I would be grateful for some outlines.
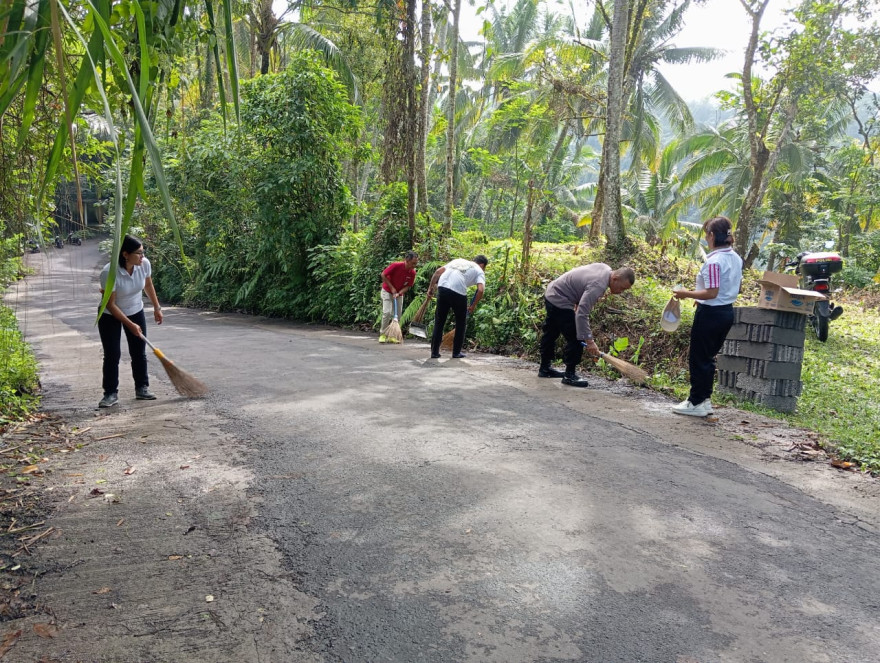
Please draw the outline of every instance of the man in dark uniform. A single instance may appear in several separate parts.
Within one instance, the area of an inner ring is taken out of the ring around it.
[[[547,316],[543,326],[543,334],[540,342],[541,360],[538,376],[548,378],[562,378],[562,384],[578,387],[588,387],[588,381],[576,375],[576,367],[581,361],[584,349],[593,357],[599,357],[599,350],[594,340],[589,321],[590,312],[598,300],[609,290],[614,294],[619,294],[630,288],[635,280],[634,270],[625,267],[614,270],[605,263],[593,263],[570,270],[549,284],[545,293],[545,305]],[[563,353],[563,360],[566,368],[564,373],[551,367],[555,354],[555,343],[560,334],[567,340]]]

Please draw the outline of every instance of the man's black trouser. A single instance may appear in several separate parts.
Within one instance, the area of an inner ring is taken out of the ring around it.
[[[541,368],[549,368],[555,357],[555,345],[560,333],[567,341],[563,351],[563,359],[567,372],[574,372],[582,358],[584,348],[577,336],[574,310],[559,308],[545,299],[546,318],[542,328],[543,334],[540,342],[541,362]]]
[[[455,319],[455,330],[453,346],[453,355],[460,354],[465,338],[468,304],[466,296],[444,287],[438,287],[434,326],[431,345],[432,354],[439,354],[444,328],[450,309],[453,311]]]
[[[146,352],[146,344],[142,339],[136,336],[118,320],[108,313],[104,313],[100,318],[98,324],[99,333],[103,348],[103,388],[104,394],[114,393],[118,391],[119,375],[119,364],[121,356],[121,338],[120,331],[124,330],[126,336],[131,363],[132,373],[136,388],[149,386]],[[146,336],[146,323],[145,312],[142,310],[127,317],[138,325]]]
[[[734,321],[733,305],[711,306],[698,303],[691,332],[689,357],[690,383],[691,387],[688,401],[696,406],[712,396],[716,366],[715,357],[720,350]]]

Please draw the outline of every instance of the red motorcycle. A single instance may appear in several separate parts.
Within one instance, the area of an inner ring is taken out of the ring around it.
[[[841,271],[843,267],[843,262],[841,256],[834,252],[801,252],[788,266],[794,268],[794,272],[799,275],[801,288],[807,290],[813,290],[827,297],[814,303],[813,312],[807,317],[818,339],[823,342],[827,341],[830,321],[837,319],[843,312],[843,307],[835,305],[830,299],[832,291],[831,286],[832,275]]]

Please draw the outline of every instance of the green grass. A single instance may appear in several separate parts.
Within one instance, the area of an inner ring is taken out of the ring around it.
[[[37,409],[39,402],[39,384],[37,362],[30,347],[24,340],[18,328],[16,319],[12,311],[7,307],[0,305],[0,429],[8,423],[21,420]]]
[[[823,435],[841,458],[858,463],[861,467],[874,473],[880,473],[880,311],[864,308],[855,303],[846,302],[844,315],[832,323],[828,341],[821,344],[808,329],[802,376],[804,388],[796,413],[788,417],[792,423],[817,431]]]

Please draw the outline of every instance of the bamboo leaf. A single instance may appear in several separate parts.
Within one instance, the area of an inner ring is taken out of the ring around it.
[[[120,72],[124,73],[125,79],[132,96],[132,100],[137,120],[136,126],[140,131],[153,168],[153,174],[168,216],[168,220],[174,232],[181,255],[185,255],[182,240],[171,201],[171,197],[164,174],[160,153],[133,81],[122,55],[112,38],[108,25],[104,18],[100,16],[92,0],[86,0],[92,9],[96,24],[104,36],[106,49]],[[123,220],[124,225],[130,217],[128,213]],[[134,162],[131,171],[136,171]]]
[[[234,28],[232,16],[232,0],[221,0],[224,11],[224,18],[226,38],[226,54],[228,69],[228,73],[235,110],[236,116],[236,122],[240,124],[239,81],[237,67],[237,61],[234,37]]]
[[[132,6],[134,7],[140,52],[138,91],[138,95],[142,103],[146,103],[150,76],[151,59],[149,48],[147,41],[147,34],[143,10],[138,0],[132,0]]]
[[[59,3],[59,8],[73,32],[82,44],[84,48],[86,57],[84,58],[83,65],[88,65],[103,107],[104,117],[107,123],[114,152],[115,190],[116,201],[114,226],[116,231],[111,256],[118,256],[121,242],[122,212],[122,206],[118,203],[123,199],[122,178],[118,137],[107,97],[91,53],[86,44],[85,39],[62,4]],[[111,259],[110,264],[110,270],[105,286],[105,291],[98,312],[98,318],[102,315],[113,289],[118,261]]]
[[[46,167],[42,184],[38,193],[37,207],[42,206],[42,200],[49,185],[54,179],[59,164],[61,160],[68,136],[66,125],[62,124],[56,134]],[[78,109],[93,79],[94,73],[88,62],[84,59],[70,92],[70,106]],[[94,30],[90,38],[87,50],[90,60],[104,62],[103,35],[100,30]],[[109,20],[110,12],[109,0],[97,0],[98,10],[101,16]]]
[[[48,30],[49,20],[49,0],[41,0],[38,11],[37,30],[30,62],[28,69],[29,73],[22,113],[22,123],[18,140],[19,149],[23,144],[34,118],[35,111],[38,94],[41,88],[49,34]]]
[[[212,50],[215,62],[215,68],[217,75],[218,91],[220,99],[220,108],[225,132],[227,125],[227,104],[225,90],[225,82],[223,77],[220,57],[219,52],[219,45],[217,39],[213,37],[212,42]],[[206,0],[206,10],[212,35],[216,35],[216,26],[214,16],[212,0]]]

